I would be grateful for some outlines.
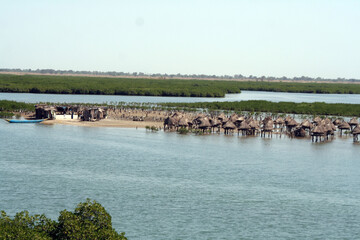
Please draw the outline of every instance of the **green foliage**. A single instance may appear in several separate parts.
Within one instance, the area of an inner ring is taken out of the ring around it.
[[[249,101],[227,102],[208,102],[186,103],[159,103],[158,105],[165,107],[171,107],[175,108],[178,107],[187,108],[208,109],[230,111],[239,111],[260,112],[267,112],[276,114],[279,113],[303,114],[316,115],[323,115],[346,116],[360,116],[360,104],[330,104],[322,102],[309,103],[277,102],[279,103],[260,100],[253,100]]]
[[[12,219],[3,211],[1,212],[0,223],[0,239],[25,239],[23,240],[32,239],[44,240],[47,239],[66,239],[70,240],[74,239],[94,239],[103,240],[107,239],[116,240],[126,240],[125,233],[118,234],[112,227],[111,217],[101,205],[95,201],[87,200],[87,201],[78,205],[74,212],[64,210],[61,212],[57,222],[51,220],[42,215],[38,215],[30,216],[26,210],[15,215],[14,219]]]
[[[81,94],[118,95],[166,96],[191,97],[223,97],[227,93],[240,93],[240,90],[268,91],[277,92],[323,93],[337,93],[360,94],[360,84],[322,83],[275,82],[251,81],[233,81],[199,80],[194,79],[190,80],[168,79],[130,78],[87,77],[79,76],[59,76],[37,75],[22,75],[0,74],[0,92],[48,93],[55,94]]]
[[[4,112],[19,111],[34,111],[35,109],[35,108],[34,104],[27,103],[21,102],[12,101],[6,100],[0,100],[0,112]]]
[[[188,128],[182,127],[177,130],[179,134],[185,134],[189,133],[189,130],[187,129]]]
[[[93,77],[71,76],[56,76],[34,75],[12,75],[0,74],[0,92],[13,92],[36,93],[67,94],[81,94],[116,95],[131,95],[154,96],[167,96],[190,97],[223,97],[227,93],[240,93],[240,89],[237,82],[227,81],[214,81],[192,80],[164,79],[121,78]]]

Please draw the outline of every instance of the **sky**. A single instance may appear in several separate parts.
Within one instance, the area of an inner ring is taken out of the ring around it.
[[[93,71],[141,72],[146,73],[230,75],[239,74],[245,75],[285,77],[303,76],[329,78],[360,78],[360,0],[354,0],[181,0],[105,0],[99,1],[83,0],[0,0],[0,68],[82,70]]]

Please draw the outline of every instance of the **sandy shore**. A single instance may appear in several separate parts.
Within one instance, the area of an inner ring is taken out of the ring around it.
[[[105,119],[101,119],[103,120],[92,122],[76,120],[47,120],[41,123],[42,124],[49,125],[56,124],[71,125],[75,126],[92,127],[113,127],[132,128],[144,128],[147,126],[154,126],[158,128],[162,128],[164,123],[160,122],[148,121],[139,121],[123,120]]]

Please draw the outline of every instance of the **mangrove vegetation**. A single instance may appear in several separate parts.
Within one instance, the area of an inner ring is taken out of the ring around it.
[[[61,211],[57,221],[54,221],[48,218],[44,215],[30,215],[28,211],[23,211],[18,213],[12,218],[7,215],[5,211],[1,211],[0,220],[0,239],[14,239],[31,240],[36,239],[40,240],[63,239],[98,239],[121,240],[126,240],[125,233],[118,233],[113,229],[110,214],[105,210],[103,206],[95,201],[88,200],[82,203],[79,203],[73,212],[65,210]]]
[[[360,104],[345,104],[337,103],[333,104],[321,102],[308,103],[280,102],[272,102],[261,100],[248,100],[250,101],[226,102],[209,102],[187,103],[159,103],[160,106],[173,108],[177,110],[193,111],[195,109],[206,109],[210,111],[223,110],[237,112],[247,111],[248,112],[258,112],[281,113],[297,114],[318,115],[348,116],[360,116]]]
[[[259,80],[249,81],[231,81],[209,80],[190,79],[186,80],[182,79],[165,79],[143,78],[123,78],[101,77],[69,76],[26,75],[0,74],[0,92],[35,93],[62,94],[86,94],[109,95],[130,95],[153,96],[201,97],[223,97],[228,93],[239,93],[243,90],[283,92],[314,93],[356,94],[360,94],[360,84],[328,83],[320,83],[278,82],[272,82]]]

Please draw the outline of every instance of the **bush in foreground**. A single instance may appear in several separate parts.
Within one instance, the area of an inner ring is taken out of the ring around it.
[[[17,213],[13,219],[8,216],[4,211],[1,211],[0,222],[0,239],[25,239],[23,240],[32,239],[44,240],[51,239],[70,239],[96,239],[103,240],[107,239],[116,240],[126,240],[125,233],[118,234],[112,227],[111,218],[102,205],[87,198],[86,202],[78,204],[74,212],[72,212],[65,210],[61,211],[57,222],[50,219],[43,215],[36,215],[32,216],[26,211]]]

